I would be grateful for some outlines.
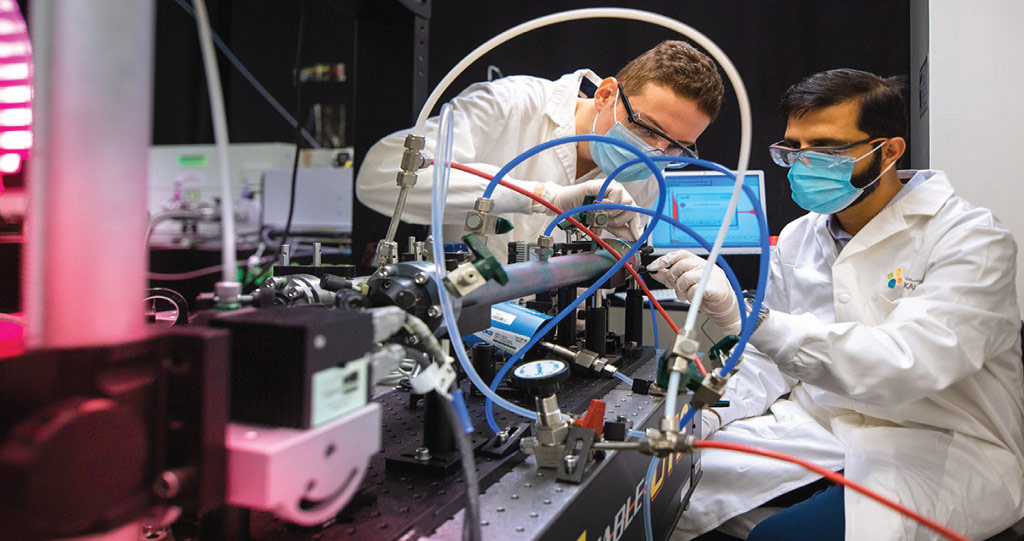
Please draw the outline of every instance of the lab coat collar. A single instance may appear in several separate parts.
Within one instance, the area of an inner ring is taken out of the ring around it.
[[[576,103],[580,89],[581,79],[587,78],[598,83],[601,81],[594,72],[588,69],[581,69],[572,73],[566,74],[556,81],[545,109],[545,115],[556,125],[551,137],[556,138],[575,135],[575,119]],[[577,156],[575,145],[562,144],[554,147],[554,151],[562,164],[570,184],[577,182],[576,161]]]
[[[575,127],[575,109],[582,79],[587,78],[598,83],[601,81],[594,72],[588,69],[581,69],[572,73],[566,74],[556,81],[550,98],[545,108],[545,113],[559,128],[556,132],[559,136],[574,135]]]
[[[838,255],[834,264],[838,264],[860,252],[906,229],[908,225],[907,217],[918,215],[934,216],[953,194],[953,188],[942,171],[924,170],[918,172],[908,184],[915,184],[916,177],[923,176],[924,180],[918,183],[912,191],[881,211],[860,231]],[[823,227],[825,220],[824,215],[820,219],[821,228],[827,236],[827,228]]]
[[[918,215],[934,216],[950,197],[954,196],[954,190],[945,173],[937,170],[920,170],[908,182],[908,186],[917,182],[921,183],[912,191],[895,203],[892,207],[902,207],[901,211],[905,216]]]

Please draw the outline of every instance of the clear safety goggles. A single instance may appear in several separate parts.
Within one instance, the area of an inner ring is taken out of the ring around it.
[[[773,161],[780,166],[787,168],[792,167],[798,160],[812,168],[828,168],[852,161],[857,161],[875,150],[879,147],[875,146],[872,150],[857,158],[843,154],[852,148],[866,143],[870,144],[887,141],[887,138],[869,138],[843,145],[799,148],[794,148],[783,145],[784,141],[779,141],[769,147],[769,153]]]
[[[657,154],[677,157],[698,158],[698,151],[695,144],[687,146],[674,139],[644,119],[641,114],[634,111],[620,83],[618,84],[619,92],[626,111],[629,123],[627,128],[650,145]],[[669,144],[663,148],[659,148],[665,141]]]

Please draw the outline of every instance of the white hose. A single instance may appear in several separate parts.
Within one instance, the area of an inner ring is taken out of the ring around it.
[[[681,377],[681,373],[674,370],[670,372],[668,386],[666,392],[666,398],[664,412],[665,418],[674,418],[676,411],[676,406]]]
[[[414,132],[422,136],[427,118],[441,96],[460,74],[483,55],[510,39],[535,29],[554,24],[574,20],[604,18],[615,18],[646,22],[679,32],[707,51],[720,65],[735,91],[740,114],[741,138],[736,181],[725,216],[708,258],[710,262],[716,261],[719,254],[738,202],[749,161],[752,135],[752,123],[749,99],[741,77],[730,59],[712,40],[692,27],[669,17],[645,11],[623,8],[588,8],[557,13],[538,18],[518,25],[495,36],[472,51],[451,69],[430,94],[419,114]],[[684,334],[692,334],[702,299],[713,265],[707,265],[702,275],[684,325]]]
[[[221,201],[220,205],[222,236],[222,282],[237,282],[237,274],[235,225],[230,173],[228,148],[229,140],[225,107],[217,60],[207,10],[204,0],[193,0],[195,8],[197,25],[211,106],[215,142],[218,154],[219,172],[221,183]]]
[[[437,148],[433,172],[434,178],[431,213],[433,255],[435,270],[435,280],[444,321],[455,353],[464,371],[471,381],[484,395],[502,408],[528,418],[536,418],[536,413],[511,403],[490,389],[474,368],[468,356],[458,328],[451,297],[445,288],[443,281],[447,273],[444,263],[443,219],[453,144],[454,129],[452,107],[446,103],[442,108],[438,125]]]

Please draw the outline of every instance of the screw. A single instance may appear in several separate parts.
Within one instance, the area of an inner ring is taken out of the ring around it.
[[[428,282],[429,278],[425,273],[419,272],[414,277],[414,283],[418,285],[422,285]]]
[[[578,461],[577,455],[567,455],[563,457],[564,465],[568,473],[572,473],[577,465]]]
[[[178,477],[173,471],[164,471],[154,484],[154,491],[159,498],[168,499],[176,497],[180,490],[180,482]]]
[[[431,458],[430,450],[426,447],[418,447],[415,451],[415,459],[419,461],[429,461]]]
[[[496,435],[498,441],[503,444],[507,442],[508,440],[509,434],[507,429],[502,429],[504,430],[499,431]]]
[[[381,267],[379,270],[379,274],[382,276],[386,277],[391,275],[392,273],[392,267],[389,265],[388,265]]]
[[[440,316],[442,314],[440,306],[436,305],[429,306],[427,313],[428,317],[432,317],[431,318]]]

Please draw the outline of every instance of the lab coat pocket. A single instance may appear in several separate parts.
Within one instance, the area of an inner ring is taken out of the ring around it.
[[[780,399],[771,406],[769,414],[753,418],[747,419],[748,423],[747,428],[761,438],[767,440],[776,440],[791,436],[794,432],[799,430],[803,433],[803,425],[810,423],[818,426],[816,421],[790,400]]]
[[[813,268],[805,269],[793,267],[791,271],[791,282],[786,285],[790,296],[788,310],[791,314],[799,314],[807,312],[809,307],[820,307],[818,311],[811,309],[811,313],[828,321],[834,317],[831,312],[833,292],[833,286],[830,275]],[[822,309],[829,313],[821,313]]]

